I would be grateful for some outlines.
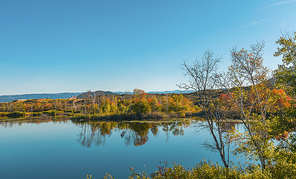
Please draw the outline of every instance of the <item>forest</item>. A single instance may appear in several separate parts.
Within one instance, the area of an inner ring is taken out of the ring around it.
[[[41,99],[17,100],[10,102],[0,103],[0,117],[27,117],[49,116],[65,115],[73,117],[73,119],[85,120],[116,119],[153,119],[172,117],[181,117],[190,116],[199,111],[199,107],[193,104],[193,102],[181,94],[146,94],[145,91],[138,89],[134,89],[133,94],[115,95],[96,95],[96,93],[86,92],[83,98],[55,99]]]

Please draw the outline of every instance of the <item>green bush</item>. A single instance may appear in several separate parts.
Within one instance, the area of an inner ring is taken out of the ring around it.
[[[9,117],[14,118],[25,117],[26,116],[26,112],[9,112],[11,113],[7,113],[6,116]]]
[[[180,118],[185,118],[186,116],[184,112],[183,112],[179,114]]]
[[[0,112],[0,117],[4,117],[7,116],[8,112]]]
[[[43,113],[41,112],[32,112],[33,117],[37,117],[41,115]]]
[[[43,114],[45,114],[49,116],[55,116],[57,112],[56,110],[51,110],[47,111],[44,111]]]

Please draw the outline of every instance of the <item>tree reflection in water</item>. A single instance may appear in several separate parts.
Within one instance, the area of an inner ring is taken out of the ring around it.
[[[144,122],[121,122],[109,121],[111,122],[103,121],[85,121],[87,122],[72,121],[75,125],[79,126],[80,129],[77,140],[81,145],[90,148],[93,144],[96,146],[105,145],[107,138],[111,136],[113,131],[119,131],[119,136],[123,139],[126,146],[130,145],[139,146],[144,145],[149,139],[149,134],[155,136],[158,134],[161,129],[165,133],[167,142],[169,141],[170,135],[179,136],[184,136],[184,129],[192,125],[193,125],[197,128],[202,128],[200,124],[196,126],[193,124],[197,124],[197,120],[185,120],[183,121],[166,121],[150,122],[152,121]],[[16,126],[20,126],[24,123],[33,123],[35,124],[51,122],[54,123],[66,123],[72,120],[67,117],[60,117],[56,118],[50,118],[46,119],[38,118],[29,119],[18,121],[12,121],[8,119],[0,122],[0,127],[4,127],[4,128]],[[226,132],[232,128],[234,128],[237,123],[235,122],[229,122],[222,124],[222,131]]]
[[[165,133],[168,141],[171,134],[175,136],[184,135],[184,128],[185,128],[191,125],[191,120],[185,121],[178,121],[166,122],[168,121],[160,122],[105,122],[107,121],[100,122],[96,121],[80,122],[72,121],[81,128],[80,132],[79,132],[77,141],[83,146],[90,147],[94,144],[97,146],[105,145],[106,141],[106,136],[111,136],[113,131],[119,131],[121,139],[122,138],[126,146],[129,145],[140,146],[145,144],[149,139],[149,133],[155,136],[158,134],[160,127]]]
[[[70,118],[66,116],[62,116],[58,117],[54,117],[56,118],[50,117],[46,118],[40,117],[31,118],[21,119],[1,119],[0,122],[0,127],[4,127],[5,128],[9,127],[10,128],[14,126],[22,126],[20,125],[28,123],[37,124],[46,123],[50,122],[55,123],[65,123],[71,120],[70,119]]]

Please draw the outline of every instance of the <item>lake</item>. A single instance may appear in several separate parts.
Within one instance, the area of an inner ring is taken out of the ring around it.
[[[205,149],[202,145],[205,141],[213,141],[208,130],[199,126],[205,122],[194,120],[151,122],[75,122],[69,120],[62,120],[56,121],[50,120],[46,122],[34,121],[29,120],[22,122],[0,122],[0,179],[17,178],[43,179],[62,178],[80,179],[86,178],[86,174],[90,174],[97,178],[102,178],[107,172],[116,178],[127,178],[131,173],[128,167],[133,167],[135,171],[145,172],[150,173],[157,170],[157,166],[164,166],[166,161],[170,167],[174,161],[186,167],[192,167],[204,159],[210,160],[222,164],[218,153],[214,153]],[[240,128],[240,124],[232,123],[225,128],[233,127]],[[238,161],[233,155],[229,158],[234,161]]]

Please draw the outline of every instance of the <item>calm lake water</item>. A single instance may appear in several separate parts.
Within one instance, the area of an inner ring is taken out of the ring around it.
[[[17,178],[43,179],[64,178],[79,179],[86,178],[86,174],[90,174],[97,178],[102,178],[107,172],[116,178],[126,178],[131,174],[128,167],[133,167],[135,171],[145,172],[150,173],[157,170],[157,166],[163,166],[166,160],[170,167],[174,161],[186,167],[192,167],[204,159],[210,160],[222,164],[218,153],[214,153],[203,148],[202,145],[205,141],[213,141],[207,130],[199,127],[203,122],[193,120],[189,121],[148,123],[142,122],[91,122],[87,123],[73,122],[69,120],[56,122],[51,121],[41,123],[37,122],[0,122],[0,179]],[[229,125],[239,128],[239,124],[233,123]],[[237,161],[236,157],[231,156],[230,160]]]

